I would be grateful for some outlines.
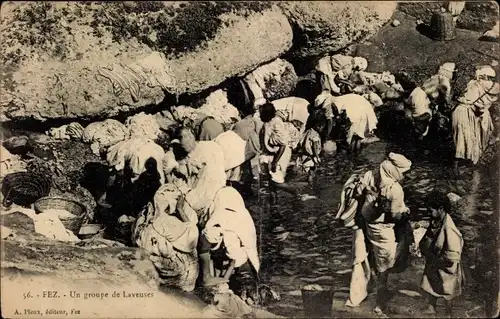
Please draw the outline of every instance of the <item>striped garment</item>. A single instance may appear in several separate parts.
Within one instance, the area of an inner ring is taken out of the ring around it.
[[[140,92],[140,88],[141,84],[147,80],[141,73],[136,71],[129,67],[122,64],[114,64],[111,68],[103,67],[98,70],[98,74],[108,79],[112,84],[114,89],[115,95],[119,96],[124,92],[122,91],[128,90],[130,93],[134,102],[136,102],[139,100]]]

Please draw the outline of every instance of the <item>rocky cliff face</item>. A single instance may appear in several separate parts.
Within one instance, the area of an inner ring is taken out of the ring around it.
[[[228,79],[245,75],[260,66],[281,56],[295,44],[293,52],[302,57],[337,50],[374,33],[392,15],[396,2],[366,3],[321,2],[299,3],[239,2],[146,2],[124,2],[6,3],[2,5],[1,35],[5,45],[0,48],[1,74],[0,121],[34,119],[42,121],[50,119],[102,118],[160,103],[168,96],[190,95],[199,93],[219,85]]]
[[[250,72],[260,64],[274,59],[290,48],[292,39],[291,29],[286,18],[279,10],[268,4],[249,8],[238,5],[220,8],[216,6],[200,8],[194,3],[160,3],[164,8],[153,7],[137,12],[135,7],[127,7],[125,3],[94,4],[72,3],[38,3],[17,5],[12,10],[4,10],[2,35],[8,45],[2,49],[2,58],[5,66],[2,78],[2,120],[30,118],[41,120],[57,118],[72,118],[90,116],[112,116],[121,111],[126,111],[147,105],[159,104],[167,94],[192,94],[217,85],[228,78]],[[215,10],[210,17],[207,10]],[[150,29],[148,25],[158,28]]]

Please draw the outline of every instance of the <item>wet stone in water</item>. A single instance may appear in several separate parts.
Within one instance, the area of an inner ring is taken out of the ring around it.
[[[343,269],[345,270],[341,270],[334,272],[337,274],[346,274],[352,272],[352,269]]]

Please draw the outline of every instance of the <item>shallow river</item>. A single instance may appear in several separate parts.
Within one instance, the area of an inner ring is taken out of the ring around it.
[[[348,292],[351,269],[351,231],[338,225],[328,213],[335,215],[343,182],[354,172],[362,172],[372,168],[383,160],[386,153],[390,151],[402,153],[414,162],[411,170],[407,175],[403,183],[405,190],[407,206],[415,208],[424,208],[421,202],[426,193],[436,186],[441,186],[460,195],[472,192],[478,193],[487,209],[491,210],[491,194],[477,188],[471,183],[452,181],[449,175],[450,169],[448,164],[431,159],[433,154],[422,154],[411,148],[402,149],[382,141],[366,146],[356,161],[349,160],[345,154],[324,159],[317,173],[313,189],[306,185],[304,176],[290,176],[292,183],[301,188],[301,193],[317,197],[302,202],[280,192],[278,209],[273,211],[269,205],[266,187],[260,185],[259,197],[248,202],[250,210],[259,226],[262,267],[262,279],[281,294],[281,301],[268,306],[269,310],[277,314],[288,316],[303,316],[301,288],[309,284],[319,284],[326,287],[331,287],[341,299],[341,307]],[[396,280],[410,287],[417,292],[423,264],[420,257],[413,261],[414,268],[389,282]],[[478,308],[474,303],[467,308]]]

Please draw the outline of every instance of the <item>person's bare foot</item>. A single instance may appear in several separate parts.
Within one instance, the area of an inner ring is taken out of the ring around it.
[[[385,315],[381,307],[380,306],[376,306],[373,310],[373,313],[378,317],[387,318],[387,315]]]
[[[202,282],[203,287],[210,287],[229,282],[225,279],[220,277],[207,276],[203,278],[203,284]]]

